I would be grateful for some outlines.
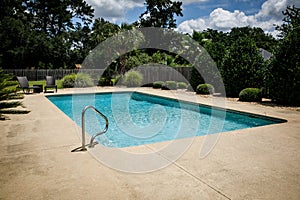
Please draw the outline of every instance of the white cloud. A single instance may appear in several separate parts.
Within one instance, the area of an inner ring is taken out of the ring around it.
[[[202,18],[184,21],[178,27],[178,31],[183,32],[190,33],[194,30],[201,31],[205,30],[209,28],[222,31],[228,31],[235,27],[242,27],[246,26],[255,27],[259,27],[263,29],[267,33],[276,34],[274,28],[274,24],[281,25],[283,17],[282,11],[284,11],[288,5],[295,5],[299,4],[300,0],[267,0],[262,6],[258,13],[254,15],[246,15],[244,12],[236,10],[233,12],[231,12],[222,8],[218,8],[211,12],[209,18]]]
[[[269,18],[274,18],[280,20],[282,19],[282,11],[286,9],[287,4],[287,0],[269,0],[264,3],[263,4],[261,9],[257,15],[254,15],[258,18],[266,19]]]
[[[136,7],[143,7],[144,5],[144,0],[134,0],[136,1],[128,0],[86,0],[86,2],[94,8],[95,12],[95,18],[104,17],[102,18],[115,19],[119,19],[124,17],[127,11]]]
[[[247,26],[248,22],[248,19],[244,12],[238,11],[230,12],[221,8],[218,8],[211,12],[209,19],[209,26],[214,29],[217,29],[225,31],[229,29],[231,28],[229,27],[234,27]]]
[[[204,19],[200,18],[195,20],[194,19],[186,21],[185,21],[179,25],[181,26],[179,28],[178,26],[178,30],[184,32],[188,33],[192,33],[194,29],[196,31],[201,31],[206,29],[207,27],[206,21]],[[180,28],[180,30],[179,29]]]

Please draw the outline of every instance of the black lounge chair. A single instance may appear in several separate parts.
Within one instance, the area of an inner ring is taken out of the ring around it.
[[[17,77],[19,84],[18,88],[22,89],[24,93],[28,93],[26,94],[30,93],[30,91],[32,88],[33,92],[38,91],[40,92],[40,87],[36,86],[29,86],[28,80],[26,76],[22,76],[24,77]]]
[[[46,93],[48,88],[55,88],[56,93],[57,91],[57,86],[55,82],[55,80],[53,76],[46,76],[46,86],[44,88],[44,92]]]

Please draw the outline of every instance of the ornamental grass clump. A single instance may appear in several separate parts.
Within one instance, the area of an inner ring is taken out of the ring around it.
[[[72,74],[64,76],[62,80],[62,86],[65,88],[74,88],[72,87],[79,88],[95,86],[94,85],[92,78],[87,74],[81,73],[77,73],[79,74]]]
[[[259,88],[245,88],[247,89],[243,89],[239,94],[239,101],[254,102],[260,102],[262,100],[262,96],[261,91]]]
[[[125,75],[123,83],[125,85],[128,87],[137,87],[142,85],[143,81],[143,76],[140,72],[132,70],[132,71],[127,72]]]

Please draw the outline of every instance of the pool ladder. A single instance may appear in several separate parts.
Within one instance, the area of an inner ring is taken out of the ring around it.
[[[87,145],[89,148],[93,148],[94,146],[94,145],[98,144],[98,142],[94,142],[95,138],[100,135],[104,134],[108,129],[109,122],[108,121],[107,117],[94,107],[90,105],[88,106],[86,106],[82,111],[82,146],[75,149],[70,152],[82,151],[86,151],[87,150],[86,147]],[[106,124],[105,128],[100,132],[97,133],[92,136],[89,144],[85,144],[85,112],[89,109],[91,109],[98,114],[105,120]]]

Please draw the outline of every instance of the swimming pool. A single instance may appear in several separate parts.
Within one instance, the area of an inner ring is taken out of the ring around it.
[[[97,138],[98,142],[106,146],[119,148],[146,144],[204,135],[230,131],[267,125],[284,122],[283,120],[243,113],[225,110],[178,100],[135,92],[121,92],[117,93],[78,94],[70,95],[58,95],[48,96],[46,97],[77,124],[81,127],[81,113],[85,106],[89,105],[93,105],[107,117],[109,121],[109,127],[107,132]],[[86,132],[92,135],[105,128],[105,121],[89,109],[86,113]]]

